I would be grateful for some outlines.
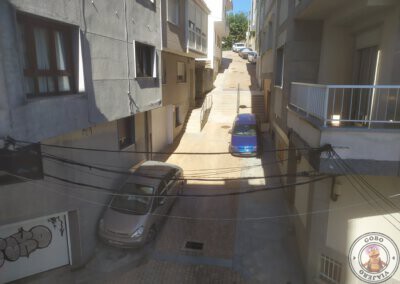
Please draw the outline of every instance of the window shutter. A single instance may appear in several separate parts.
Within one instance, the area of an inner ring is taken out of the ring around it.
[[[153,72],[152,76],[153,78],[157,78],[157,55],[156,48],[153,48]]]
[[[133,51],[134,65],[133,63],[134,67],[134,77],[136,78],[137,76],[136,63],[137,65],[136,60],[137,62],[136,51],[136,42],[134,39],[133,44]]]

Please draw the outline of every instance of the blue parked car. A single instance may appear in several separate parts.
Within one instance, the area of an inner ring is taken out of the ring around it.
[[[230,151],[232,155],[237,156],[242,156],[251,157],[258,156],[262,152],[261,137],[258,125],[256,116],[253,114],[238,114],[235,119],[233,126],[230,132],[231,136]]]

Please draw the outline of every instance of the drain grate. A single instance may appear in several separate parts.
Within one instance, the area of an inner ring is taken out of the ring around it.
[[[203,249],[204,243],[199,242],[187,241],[185,245],[185,249],[197,250],[201,250]]]

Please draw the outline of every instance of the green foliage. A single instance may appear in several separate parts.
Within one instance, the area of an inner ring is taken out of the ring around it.
[[[233,43],[238,42],[243,42],[246,38],[246,32],[248,28],[248,21],[247,17],[245,13],[241,12],[241,13],[232,14],[228,14],[227,18],[227,22],[229,26],[230,31],[229,36],[223,39],[224,43],[223,45],[223,49],[230,49]]]

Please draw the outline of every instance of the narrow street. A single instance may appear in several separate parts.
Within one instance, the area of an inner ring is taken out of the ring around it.
[[[20,283],[192,283],[263,283],[286,284],[303,283],[300,261],[296,249],[294,233],[285,203],[283,191],[275,190],[245,195],[222,197],[182,197],[177,200],[155,242],[142,250],[128,251],[111,248],[99,243],[96,255],[84,268],[71,272],[60,270],[52,271],[26,279]],[[240,84],[240,96],[241,112],[256,112],[263,100],[262,94],[257,88],[255,77],[255,66],[242,59],[235,53],[229,51],[224,53],[222,72],[218,75],[212,95],[213,105],[208,121],[200,133],[185,133],[176,148],[175,152],[227,152],[229,144],[229,130],[236,114],[237,96],[237,84]],[[235,178],[279,174],[273,153],[265,153],[261,158],[239,158],[228,155],[172,155],[165,160],[183,167],[186,177],[225,178]],[[267,180],[209,181],[189,181],[184,189],[186,194],[207,194],[243,191],[266,185],[280,185],[280,180],[276,178]],[[184,248],[187,241],[203,243],[202,249],[198,250]],[[267,132],[264,132],[264,150],[272,149],[273,145]]]

